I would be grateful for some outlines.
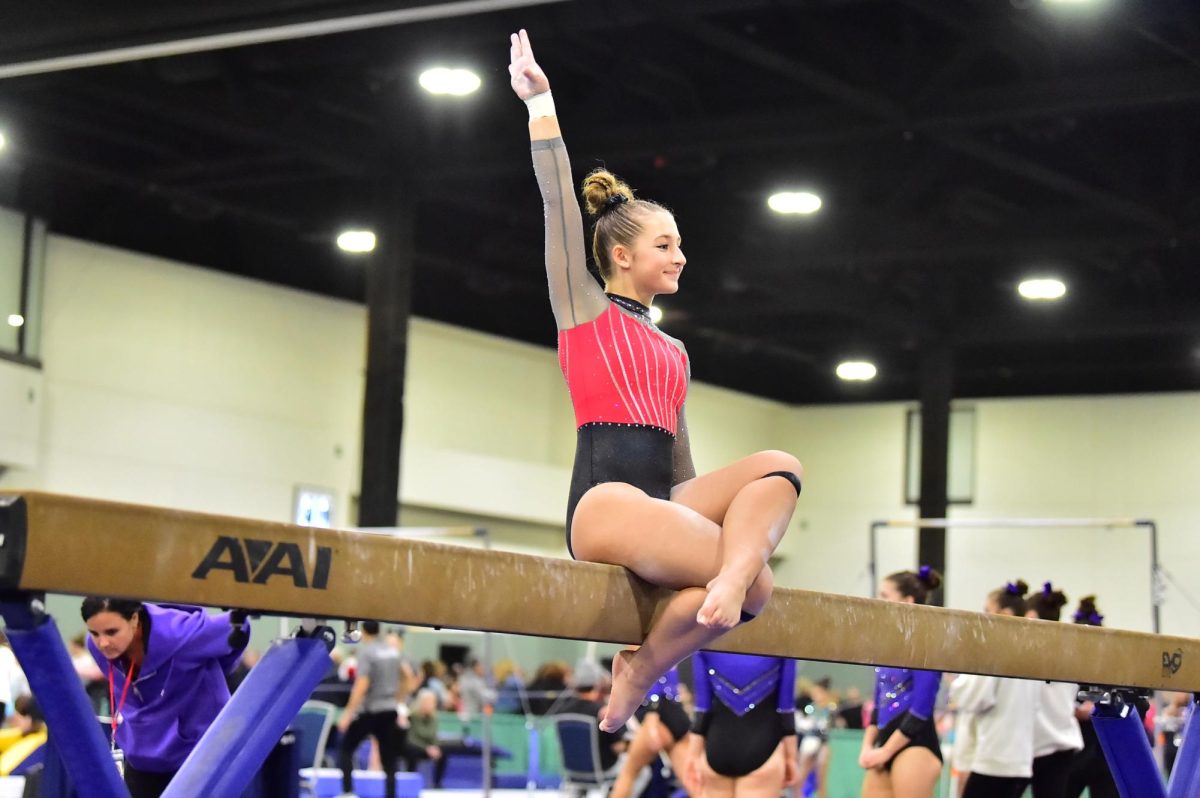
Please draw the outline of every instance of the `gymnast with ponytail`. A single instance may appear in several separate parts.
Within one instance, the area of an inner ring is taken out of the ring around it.
[[[973,730],[974,748],[969,757],[969,774],[962,794],[963,798],[1021,798],[1032,776],[1035,727],[1041,689],[1039,681],[978,675],[962,675],[957,678],[951,687],[951,701],[960,714],[960,725],[966,724]],[[1024,617],[1027,609],[1028,584],[1018,579],[988,593],[984,609],[988,614]]]
[[[767,564],[789,524],[801,487],[802,467],[796,458],[782,451],[761,451],[714,472],[695,475],[684,411],[691,365],[683,344],[658,329],[649,314],[656,295],[677,293],[686,260],[676,219],[666,207],[635,195],[631,188],[605,169],[594,170],[583,180],[583,197],[594,222],[591,247],[600,282],[588,270],[581,212],[548,78],[535,58],[527,32],[511,35],[509,71],[513,90],[527,105],[534,171],[543,200],[546,268],[552,309],[557,324],[559,359],[575,412],[577,446],[567,512],[567,545],[575,559],[623,566],[650,583],[677,590],[636,652],[621,652],[614,661],[612,694],[600,728],[615,731],[634,713],[653,684],[675,664],[761,612],[773,590],[772,574]]]
[[[1036,718],[1031,788],[1034,798],[1066,798],[1069,778],[1074,757],[1084,746],[1079,722],[1075,715],[1078,684],[1059,682],[1042,682]],[[1062,608],[1069,602],[1065,593],[1054,588],[1051,582],[1045,582],[1040,590],[1027,599],[1025,617],[1054,622],[1060,621]]]
[[[1065,794],[1069,798],[1079,798],[1086,788],[1091,798],[1118,798],[1119,793],[1096,732],[1091,717],[1093,706],[1091,701],[1083,701],[1076,704],[1075,713],[1080,727],[1083,743],[1082,750],[1075,753],[1072,761]],[[1102,626],[1104,617],[1098,610],[1096,596],[1091,595],[1083,597],[1073,615],[1073,623],[1094,626]],[[1137,707],[1143,719],[1148,705],[1143,704]]]
[[[876,669],[874,708],[863,741],[858,764],[866,770],[862,791],[863,798],[933,798],[941,774],[943,759],[933,714],[942,676],[940,672],[901,668],[881,667]],[[941,576],[928,566],[922,566],[916,571],[903,571],[891,574],[883,580],[877,597],[892,602],[926,604],[941,584]]]

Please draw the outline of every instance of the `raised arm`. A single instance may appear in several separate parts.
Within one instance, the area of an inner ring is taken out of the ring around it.
[[[582,216],[575,192],[570,165],[554,108],[548,79],[534,57],[527,33],[523,30],[511,36],[509,71],[513,90],[530,108],[529,126],[534,169],[543,200],[545,223],[545,260],[552,308],[559,330],[568,329],[593,320],[607,309],[608,303],[600,286],[587,269],[586,252]]]

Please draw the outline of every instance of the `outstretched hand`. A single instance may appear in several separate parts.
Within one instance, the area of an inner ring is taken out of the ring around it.
[[[535,60],[527,32],[522,28],[519,32],[510,36],[510,64],[509,69],[511,86],[518,97],[523,101],[550,90],[548,78]]]

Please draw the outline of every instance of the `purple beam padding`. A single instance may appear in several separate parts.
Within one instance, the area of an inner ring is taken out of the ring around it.
[[[1196,720],[1200,713],[1200,706],[1193,704],[1187,726],[1180,731],[1184,735],[1182,748],[1178,753],[1172,773],[1168,791],[1169,798],[1193,798],[1200,794],[1200,723]]]
[[[63,764],[73,785],[87,785],[80,793],[97,798],[129,798],[129,794],[114,764],[110,749],[52,618],[30,612],[28,601],[8,603],[0,603],[0,611],[7,624],[5,632],[46,720],[49,734],[53,736],[57,750],[70,754],[63,757]]]
[[[1167,798],[1166,787],[1150,747],[1148,737],[1139,715],[1134,707],[1126,704],[1104,705],[1097,703],[1093,709],[1092,721],[1117,787],[1122,798]]]
[[[321,679],[328,673],[331,662],[326,644],[317,637],[277,641],[250,672],[194,749],[161,798],[194,798],[199,795],[214,798],[236,798],[241,795]]]

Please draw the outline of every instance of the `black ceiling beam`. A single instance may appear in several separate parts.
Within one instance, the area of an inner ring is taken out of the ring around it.
[[[294,131],[283,131],[264,128],[240,122],[216,109],[199,107],[193,102],[183,102],[161,96],[155,97],[92,80],[80,80],[78,84],[87,94],[104,103],[114,103],[217,138],[270,149],[281,148],[294,153],[305,160],[349,176],[370,177],[371,154],[379,150],[375,139],[356,139],[343,128],[336,137],[317,137]]]
[[[743,115],[666,123],[657,122],[607,127],[601,136],[571,133],[572,106],[564,104],[564,118],[572,152],[598,152],[611,159],[644,157],[662,153],[706,153],[716,151],[796,150],[807,147],[879,140],[915,132],[927,134],[933,139],[977,127],[1066,114],[1123,113],[1145,108],[1200,103],[1200,75],[1191,69],[1104,76],[994,91],[969,93],[948,100],[936,109],[926,109],[913,118],[879,121],[830,107],[798,111],[779,109],[769,114]],[[478,154],[478,160],[464,164],[460,153],[441,153],[442,160],[455,162],[455,166],[430,168],[427,176],[433,181],[485,178],[527,172],[528,164],[512,158],[511,148]],[[979,155],[994,159],[1003,150],[989,147]],[[1145,217],[1147,210],[1135,205],[1129,212]],[[1026,168],[1031,163],[1020,158],[1013,168]],[[1047,179],[1074,180],[1063,175],[1050,175]],[[1125,202],[1114,194],[1104,199]],[[1154,215],[1154,227],[1163,220]],[[1111,81],[1112,92],[1103,89]]]
[[[713,24],[693,19],[684,19],[677,23],[678,27],[707,45],[779,74],[832,98],[860,112],[906,126],[910,124],[907,112],[893,101],[859,89],[821,71],[762,46],[757,42],[729,32]],[[1172,226],[1170,221],[1155,211],[1116,195],[1088,186],[1083,182],[1038,163],[990,145],[971,141],[962,136],[931,130],[931,138],[984,162],[1088,203],[1098,208],[1154,228],[1168,229]]]

